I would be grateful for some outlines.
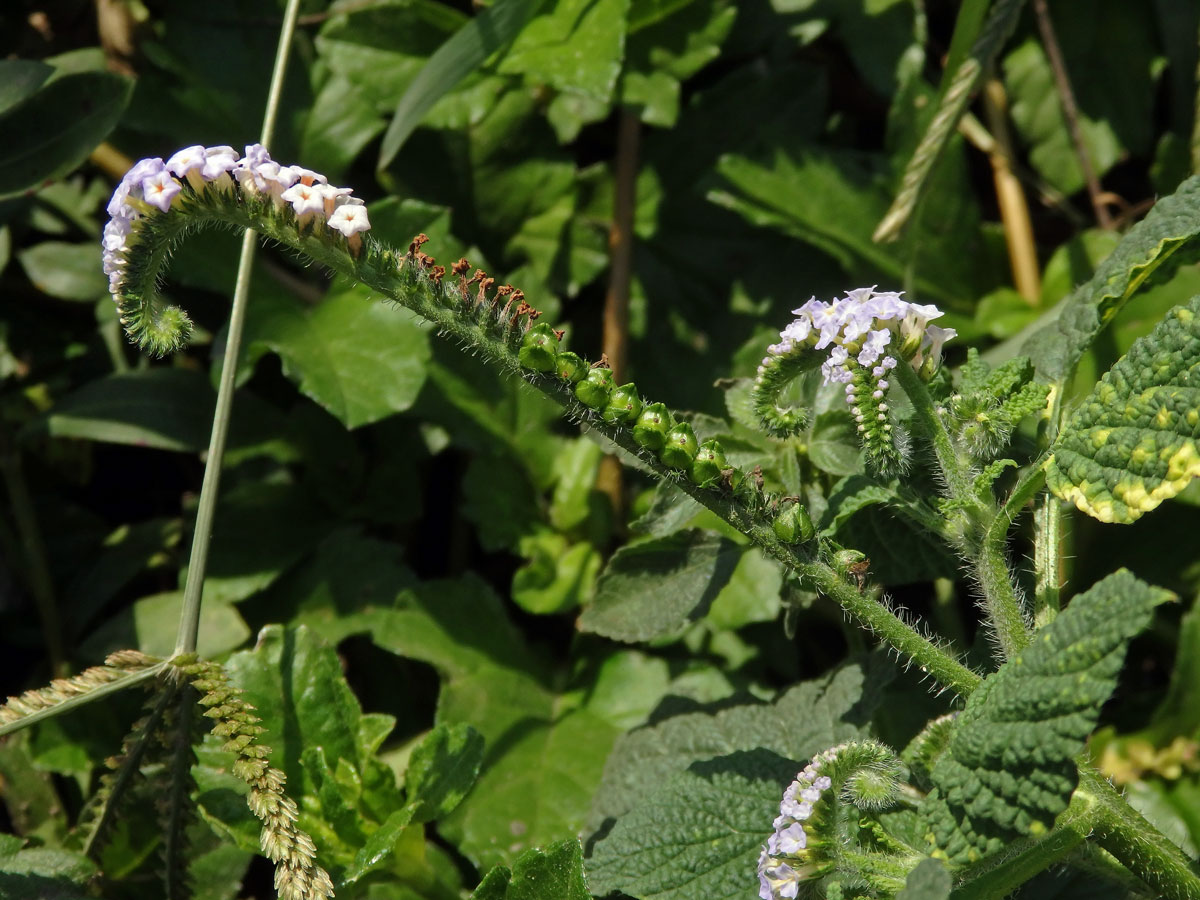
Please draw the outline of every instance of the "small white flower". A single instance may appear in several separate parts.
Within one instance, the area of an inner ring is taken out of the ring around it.
[[[328,221],[329,227],[339,231],[348,238],[357,233],[369,230],[370,226],[366,205],[345,204],[336,208]]]
[[[301,183],[296,183],[283,192],[281,196],[282,200],[291,204],[297,216],[303,216],[307,214],[323,213],[324,207],[324,199],[319,189],[315,187]]]

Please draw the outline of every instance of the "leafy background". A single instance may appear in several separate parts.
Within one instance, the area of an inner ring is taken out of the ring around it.
[[[786,586],[780,569],[672,489],[626,467],[616,482],[602,446],[563,422],[545,401],[496,376],[402,312],[269,248],[259,253],[199,647],[224,660],[274,730],[268,737],[302,802],[305,822],[348,897],[464,897],[494,865],[479,897],[523,897],[549,877],[558,896],[585,897],[574,836],[584,837],[592,891],[671,899],[686,892],[638,830],[691,798],[683,824],[704,828],[712,810],[736,810],[736,836],[686,866],[710,872],[709,897],[746,896],[774,797],[800,758],[867,729],[900,746],[945,702],[877,656],[831,605]],[[951,557],[881,506],[869,488],[841,399],[811,383],[802,389],[818,412],[810,433],[785,444],[751,433],[746,378],[798,303],[874,282],[940,305],[960,335],[951,363],[973,345],[998,362],[1105,258],[1122,230],[1191,171],[1198,10],[1189,0],[1084,0],[1053,12],[1088,154],[1111,204],[1115,228],[1096,222],[1038,27],[1027,10],[996,66],[1008,98],[1015,168],[1029,201],[1042,285],[1034,297],[1015,292],[987,155],[962,136],[951,140],[917,219],[898,244],[871,241],[931,112],[954,24],[955,4],[896,0],[567,0],[497,4],[396,0],[304,4],[273,155],[322,171],[369,201],[375,234],[399,246],[423,230],[442,263],[463,256],[524,290],[589,358],[599,357],[617,181],[635,182],[627,370],[644,394],[691,412],[701,437],[720,436],[732,462],[762,466],[769,486],[806,499],[823,531],[869,554],[873,579],[982,661],[969,590]],[[17,2],[0,12],[0,456],[6,505],[0,518],[0,690],[12,694],[123,647],[171,651],[236,259],[233,236],[205,233],[180,248],[165,288],[199,323],[196,346],[170,360],[140,360],[120,335],[99,263],[103,207],[126,162],[196,143],[241,145],[257,139],[281,13],[276,3]],[[1200,628],[1185,602],[1141,640],[1093,752],[1125,775],[1146,813],[1193,850],[1200,838],[1194,756],[1200,701],[1188,662],[1200,648]],[[89,876],[67,833],[137,706],[125,696],[0,743],[5,829],[25,840],[0,842],[0,871]],[[1196,485],[1152,515],[1119,530],[1070,517],[1069,584],[1084,587],[1121,565],[1190,599],[1200,586],[1200,564],[1183,538],[1200,525]],[[253,854],[257,834],[214,749],[204,748],[195,769],[202,812],[192,868],[202,898],[268,895],[270,872]],[[1200,268],[1182,263],[1156,275],[1083,359],[1075,391],[1081,393],[1172,306],[1200,292]],[[151,823],[130,815],[98,861],[110,897],[142,895],[159,839]],[[1032,882],[1022,896],[1069,896],[1078,878],[1062,874]],[[637,123],[635,167],[616,164],[621,121]],[[489,14],[504,41],[488,45],[477,20]],[[454,784],[425,783],[448,765]]]

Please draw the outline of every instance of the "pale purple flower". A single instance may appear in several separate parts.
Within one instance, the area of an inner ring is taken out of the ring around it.
[[[806,834],[803,827],[800,823],[794,823],[772,837],[776,839],[777,852],[784,855],[793,856],[801,850],[805,849],[807,840]]]
[[[146,202],[164,212],[168,211],[172,201],[181,191],[181,184],[171,176],[165,168],[153,175],[144,179],[141,186],[143,196]]]
[[[940,359],[942,348],[945,342],[957,336],[957,330],[930,325],[925,330],[927,345],[926,349],[935,367]]]
[[[166,167],[171,173],[180,178],[185,177],[189,172],[202,170],[207,161],[206,148],[200,145],[194,145],[178,151],[167,160]]]
[[[214,181],[233,169],[238,164],[238,156],[233,148],[225,145],[205,148],[206,159],[201,169],[201,174],[205,181]]]
[[[832,784],[830,777],[826,776],[820,776],[814,780],[813,787],[819,791],[828,790]]]
[[[892,333],[889,329],[877,329],[869,333],[857,358],[858,363],[865,367],[873,366],[890,342]]]
[[[239,165],[251,168],[267,163],[272,162],[271,158],[265,147],[259,143],[246,145],[243,158],[239,161]]]

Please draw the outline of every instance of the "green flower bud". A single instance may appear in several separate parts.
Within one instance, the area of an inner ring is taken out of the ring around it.
[[[577,398],[586,406],[595,410],[603,410],[607,404],[613,389],[613,378],[611,369],[605,368],[590,368],[587,373],[585,379],[576,384],[575,391]]]
[[[717,440],[708,440],[699,446],[691,470],[692,480],[699,485],[705,485],[714,483],[722,477],[722,473],[728,466],[721,446]]]
[[[642,410],[642,403],[635,385],[630,382],[613,390],[602,414],[605,421],[622,424],[631,424],[636,421]]]
[[[810,517],[804,506],[799,503],[792,503],[783,509],[773,522],[773,529],[777,537],[783,542],[789,544],[802,544],[811,541],[815,534],[815,529]]]
[[[674,424],[670,411],[665,404],[656,402],[646,405],[633,428],[633,437],[642,446],[653,451],[660,451],[666,442],[667,435]]]
[[[693,461],[698,453],[698,444],[697,439],[691,426],[687,422],[677,424],[671,428],[666,437],[664,446],[660,453],[660,459],[663,464],[673,468],[690,471]]]
[[[554,372],[556,368],[558,337],[549,324],[543,323],[532,326],[524,336],[519,353],[520,364],[525,368],[540,372]]]
[[[587,363],[576,353],[569,351],[562,351],[557,354],[556,369],[559,376],[572,384],[577,384],[585,378],[588,370]]]

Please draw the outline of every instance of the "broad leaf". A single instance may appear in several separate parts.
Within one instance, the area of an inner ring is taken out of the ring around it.
[[[45,241],[17,253],[18,258],[28,277],[37,289],[50,296],[66,300],[91,301],[107,296],[109,290],[107,280],[102,270],[100,245],[97,241],[79,244],[56,241]]]
[[[406,795],[410,804],[418,804],[414,814],[417,821],[432,821],[448,813],[458,805],[474,783],[478,775],[484,752],[484,741],[481,735],[467,724],[460,723],[453,725],[437,725],[417,747],[410,758],[405,778]]]
[[[794,776],[799,764],[768,750],[760,749],[693,763],[683,772],[672,775],[645,796],[644,801],[620,819],[595,847],[587,867],[593,890],[601,895],[616,891],[646,900],[740,900],[753,895],[756,884],[755,861],[770,832],[783,789]]]
[[[508,43],[518,34],[529,18],[543,4],[543,0],[501,0],[481,10],[433,53],[401,97],[381,145],[378,169],[387,167],[407,138],[438,99],[451,90],[498,49]]]
[[[954,880],[947,868],[938,859],[928,858],[919,863],[907,877],[904,889],[897,893],[896,900],[948,900]]]
[[[677,633],[689,622],[705,614],[718,593],[728,581],[742,551],[730,541],[698,530],[691,530],[622,547],[615,553],[598,581],[595,600],[579,619],[579,629],[623,641],[642,641]]]
[[[36,187],[43,181],[62,175],[79,165],[116,125],[129,99],[133,82],[112,73],[93,71],[65,74],[53,79],[0,114],[0,133],[6,136],[0,151],[0,197]]]
[[[541,849],[531,849],[521,854],[510,869],[500,866],[490,871],[471,896],[471,900],[590,900],[591,896],[583,871],[582,851],[578,840],[565,840]]]
[[[747,702],[732,706],[726,701],[713,708],[692,707],[672,715],[664,707],[656,724],[632,731],[619,739],[605,767],[604,778],[596,795],[589,824],[600,829],[608,819],[619,818],[637,807],[671,775],[683,772],[694,762],[761,747],[794,761],[792,775],[814,753],[866,734],[866,726],[894,669],[882,656],[875,656],[865,665],[850,664],[825,677],[795,685],[772,703]],[[769,829],[771,815],[762,827]]]
[[[933,788],[920,807],[927,838],[952,864],[961,865],[1000,851],[1015,838],[1043,835],[1067,806],[1079,778],[1074,760],[1097,721],[1102,704],[1113,691],[1129,641],[1149,624],[1154,607],[1171,598],[1170,592],[1148,585],[1121,569],[1074,598],[1064,612],[1037,633],[1031,645],[1007,662],[971,695],[946,749],[932,768]]]
[[[1200,322],[1200,295],[1187,305],[1175,308],[1149,335],[1135,342],[1128,353],[1106,374],[1061,431],[1046,469],[1048,487],[1060,498],[1074,502],[1079,509],[1104,522],[1130,523],[1181,491],[1200,471]]]
[[[339,282],[316,308],[310,310],[291,298],[249,307],[246,342],[251,353],[267,348],[281,356],[284,373],[295,381],[302,391],[352,429],[410,408],[423,384],[430,352],[426,330],[407,313],[381,302],[365,287]]]
[[[1099,267],[1090,281],[1080,287],[1063,303],[1054,323],[1033,336],[1020,351],[1032,359],[1040,377],[1051,382],[1065,378],[1104,327],[1109,324],[1143,283],[1182,246],[1200,235],[1200,175],[1184,181],[1173,195],[1158,201],[1145,219],[1134,226]]]

